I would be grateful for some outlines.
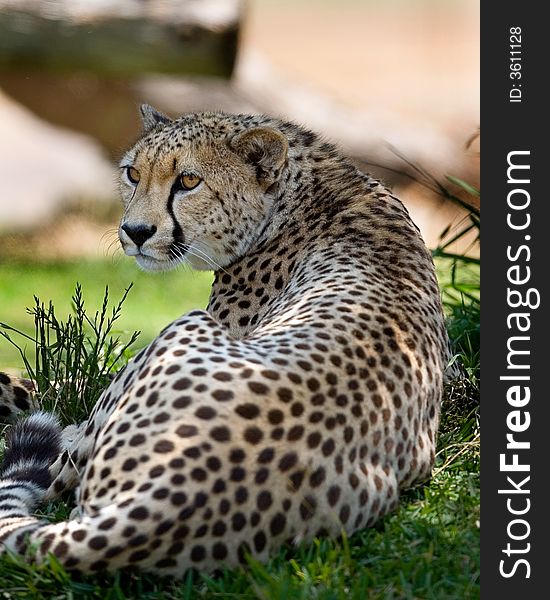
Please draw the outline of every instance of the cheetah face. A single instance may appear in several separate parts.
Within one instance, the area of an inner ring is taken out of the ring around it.
[[[144,104],[142,111],[146,135],[122,158],[120,189],[125,210],[119,226],[120,241],[126,254],[135,257],[139,265],[146,270],[167,270],[186,262],[196,269],[215,270],[230,264],[244,254],[254,241],[268,216],[273,196],[272,192],[281,175],[287,157],[288,141],[282,133],[272,128],[253,127],[231,135],[218,115],[192,115],[173,121]]]

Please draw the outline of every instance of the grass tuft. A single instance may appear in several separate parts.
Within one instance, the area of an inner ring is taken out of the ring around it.
[[[0,335],[16,348],[20,355],[44,410],[56,413],[64,425],[82,421],[88,416],[103,390],[107,387],[113,374],[128,362],[130,349],[139,336],[139,331],[133,332],[126,343],[122,343],[119,335],[113,338],[115,324],[121,314],[123,305],[131,288],[127,287],[120,299],[109,312],[109,292],[106,286],[100,307],[91,318],[86,310],[81,286],[77,283],[72,299],[73,313],[64,320],[59,319],[52,301],[46,304],[35,295],[34,306],[26,310],[34,318],[35,330],[34,337],[0,321]],[[27,355],[27,349],[16,338],[32,342],[35,358],[33,367]]]

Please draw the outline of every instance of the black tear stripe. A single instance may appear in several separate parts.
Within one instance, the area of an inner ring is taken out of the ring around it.
[[[171,217],[174,224],[173,232],[174,244],[184,244],[184,238],[183,231],[175,216],[173,208],[175,193],[180,189],[179,178],[173,183],[171,188],[170,193],[168,198],[167,207],[168,212]]]

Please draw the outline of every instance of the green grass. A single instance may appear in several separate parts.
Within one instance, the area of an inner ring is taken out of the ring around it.
[[[124,310],[116,325],[123,339],[128,339],[134,330],[141,330],[136,347],[144,346],[152,339],[171,321],[193,308],[206,308],[213,274],[196,272],[183,268],[174,272],[153,274],[140,271],[132,260],[123,258],[119,260],[86,262],[82,261],[46,263],[15,261],[0,264],[0,321],[34,336],[34,319],[24,309],[34,307],[34,295],[46,301],[51,300],[55,306],[58,316],[63,317],[71,311],[71,292],[78,281],[82,286],[85,299],[89,307],[99,308],[106,284],[112,298],[120,298],[125,289],[133,282],[133,287],[124,305]],[[18,351],[6,341],[0,338],[0,368],[22,369],[22,361]],[[32,344],[27,348],[32,354]]]
[[[46,598],[178,599],[207,598],[226,599],[243,598],[273,600],[300,599],[353,600],[406,598],[442,600],[469,599],[479,598],[479,541],[477,524],[479,500],[478,479],[475,471],[462,470],[456,473],[443,471],[436,474],[428,486],[409,492],[398,511],[382,520],[377,526],[357,533],[348,540],[331,541],[324,539],[296,549],[285,548],[266,565],[251,563],[248,568],[228,571],[213,578],[192,571],[182,583],[147,575],[125,574],[110,576],[70,578],[54,561],[39,567],[27,565],[17,558],[7,557],[0,561],[0,587],[9,598],[41,599]]]

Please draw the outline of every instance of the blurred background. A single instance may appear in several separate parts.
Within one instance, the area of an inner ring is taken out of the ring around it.
[[[52,299],[60,316],[69,311],[75,282],[81,283],[89,312],[99,308],[106,284],[113,299],[118,299],[129,284],[134,283],[116,327],[123,337],[135,329],[143,330],[136,346],[145,345],[165,324],[190,308],[206,305],[212,274],[181,271],[165,274],[144,274],[118,248],[116,231],[120,210],[116,194],[116,161],[141,131],[137,108],[144,101],[173,116],[196,110],[267,113],[300,122],[334,140],[364,169],[385,181],[406,204],[430,248],[437,246],[441,234],[462,228],[465,210],[431,189],[439,181],[460,197],[465,188],[448,182],[449,175],[476,187],[479,183],[479,0],[181,0],[0,0],[0,322],[33,336],[33,318],[25,310],[37,296],[46,303]],[[10,342],[0,336],[0,367],[22,368],[21,356]],[[5,329],[9,335],[32,354],[32,342]],[[469,240],[460,235],[451,251],[467,252]],[[428,187],[417,180],[427,175],[433,179]]]

